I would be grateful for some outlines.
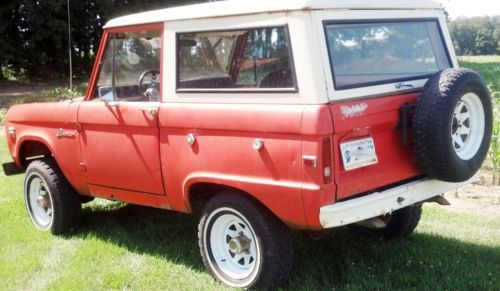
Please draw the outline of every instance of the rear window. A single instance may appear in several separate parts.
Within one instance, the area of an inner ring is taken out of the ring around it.
[[[339,90],[402,81],[427,77],[439,71],[450,67],[450,61],[446,51],[439,25],[437,20],[413,20],[400,21],[344,22],[325,22],[325,31],[335,87]]]

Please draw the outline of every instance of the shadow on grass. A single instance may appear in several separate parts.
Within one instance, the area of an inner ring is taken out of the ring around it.
[[[327,237],[319,241],[313,241],[299,235],[294,235],[294,263],[287,290],[301,290],[338,289],[342,290],[397,289],[499,290],[500,264],[500,248],[476,245],[425,233],[416,233],[408,238],[399,240],[386,240],[364,237],[351,233],[346,227],[333,230]],[[76,236],[82,237],[92,236],[119,245],[134,253],[153,255],[201,271],[205,270],[197,248],[197,217],[160,210],[131,205],[125,205],[109,209],[94,206],[84,209],[83,225]]]

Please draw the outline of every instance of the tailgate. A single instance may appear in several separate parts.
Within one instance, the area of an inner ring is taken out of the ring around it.
[[[372,190],[420,175],[420,171],[411,148],[411,142],[407,146],[403,144],[402,129],[400,123],[400,108],[406,104],[414,104],[421,93],[410,93],[402,95],[397,95],[337,103],[330,105],[330,109],[333,117],[334,129],[333,143],[335,167],[335,182],[337,186],[337,200],[341,200],[354,195]],[[377,163],[363,167],[347,170],[342,158],[341,144],[352,141],[359,140],[372,137],[377,158]],[[411,131],[408,138],[411,140]]]

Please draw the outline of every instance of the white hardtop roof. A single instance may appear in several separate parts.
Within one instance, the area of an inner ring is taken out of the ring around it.
[[[341,9],[363,10],[382,9],[396,10],[405,9],[442,9],[442,5],[433,0],[336,0],[235,0],[230,0],[207,3],[190,5],[157,10],[120,17],[110,20],[104,27],[109,28],[143,24],[192,19],[221,17],[272,12],[280,12],[302,10]]]

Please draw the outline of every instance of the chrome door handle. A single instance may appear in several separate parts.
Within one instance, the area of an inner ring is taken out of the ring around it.
[[[157,111],[159,111],[155,108],[144,107],[139,109],[142,111],[150,115],[154,118],[157,116]]]
[[[402,82],[395,84],[395,88],[397,89],[406,88],[410,88],[410,89],[414,88],[413,84],[406,82]]]

